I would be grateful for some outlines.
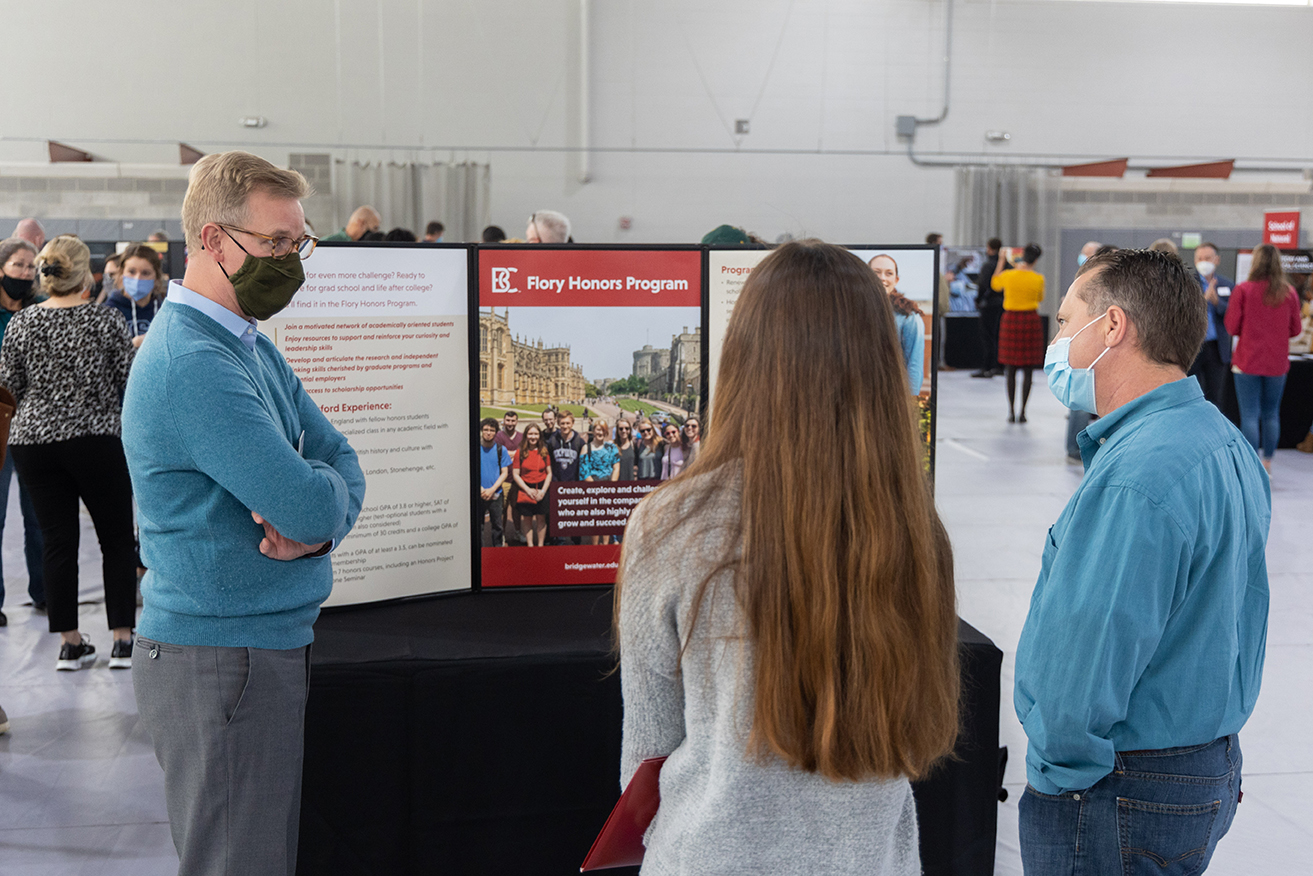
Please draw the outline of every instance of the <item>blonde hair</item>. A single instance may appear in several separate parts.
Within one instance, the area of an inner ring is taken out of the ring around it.
[[[90,252],[86,244],[73,235],[60,235],[48,241],[36,258],[37,272],[41,279],[41,290],[55,298],[81,292],[89,288],[94,280],[90,266]]]
[[[220,223],[240,226],[246,223],[249,196],[256,191],[262,191],[273,197],[299,200],[313,195],[313,189],[299,172],[282,169],[259,157],[242,151],[208,154],[194,164],[189,175],[189,183],[182,207],[182,221],[187,248],[194,254],[203,248],[201,232],[206,223]]]

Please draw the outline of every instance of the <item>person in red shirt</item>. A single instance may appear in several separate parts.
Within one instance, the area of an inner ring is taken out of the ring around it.
[[[1280,403],[1289,366],[1288,355],[1289,338],[1299,335],[1302,329],[1298,297],[1285,275],[1278,250],[1269,243],[1255,248],[1248,280],[1235,286],[1225,318],[1226,331],[1239,338],[1232,359],[1236,393],[1241,415],[1241,429],[1256,451],[1261,451],[1262,462],[1269,474],[1280,431]]]
[[[518,489],[516,500],[519,510],[521,530],[527,546],[544,546],[547,526],[547,495],[552,475],[550,459],[542,437],[542,428],[536,423],[529,423],[524,432],[522,441],[512,464],[512,478]]]

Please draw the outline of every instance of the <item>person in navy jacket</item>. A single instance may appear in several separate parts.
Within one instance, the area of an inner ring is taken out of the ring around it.
[[[1215,244],[1205,242],[1195,249],[1194,263],[1200,285],[1207,302],[1208,324],[1204,342],[1188,374],[1198,379],[1206,399],[1216,405],[1220,405],[1226,373],[1230,366],[1232,348],[1230,336],[1225,328],[1224,319],[1234,281],[1216,272],[1221,260]]]

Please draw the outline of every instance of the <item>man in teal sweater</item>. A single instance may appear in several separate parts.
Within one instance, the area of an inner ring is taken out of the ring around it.
[[[272,342],[257,332],[256,323],[284,307],[305,279],[300,259],[313,250],[299,200],[310,193],[304,178],[245,152],[208,155],[194,166],[182,211],[190,258],[183,281],[171,283],[168,297],[134,363],[124,402],[123,439],[137,501],[143,562],[148,567],[133,672],[138,708],[165,773],[166,801],[182,874],[290,874],[295,871],[305,704],[314,621],[332,586],[331,550],[352,528],[362,504],[365,482],[356,454],[316,406]]]

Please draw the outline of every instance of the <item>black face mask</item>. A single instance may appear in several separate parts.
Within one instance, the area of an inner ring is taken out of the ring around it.
[[[34,281],[30,279],[13,278],[7,275],[0,275],[0,286],[11,299],[22,303],[31,297]]]

